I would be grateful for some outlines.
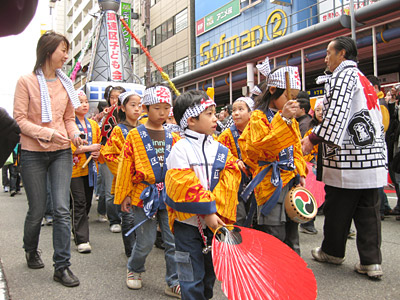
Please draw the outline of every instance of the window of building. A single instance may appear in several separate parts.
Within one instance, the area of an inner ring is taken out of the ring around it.
[[[150,5],[151,7],[155,5],[156,4],[162,0],[150,0]]]
[[[168,74],[170,78],[171,77],[174,77],[174,63],[171,63],[167,65],[168,66],[163,67],[164,72]]]
[[[241,0],[240,3],[240,7],[242,11],[247,9],[259,3],[261,3],[261,0]]]
[[[171,37],[175,34],[184,29],[188,27],[187,16],[187,8],[181,12],[173,17],[169,19],[156,28],[151,31],[151,46],[155,46],[166,40]]]
[[[175,16],[175,34],[176,34],[188,27],[188,19],[187,8],[185,9],[176,15]]]
[[[161,26],[158,26],[155,30],[155,45],[157,45],[161,43],[162,41]]]
[[[156,34],[155,30],[152,30],[151,33],[151,45],[154,46],[156,45]]]
[[[167,22],[164,22],[161,26],[161,42],[165,41],[168,37],[167,32]]]
[[[175,72],[174,77],[176,77],[184,74],[188,72],[189,70],[189,61],[188,57],[186,57],[179,60],[174,63],[175,65]]]
[[[167,21],[167,38],[169,38],[173,36],[174,34],[174,19],[173,17],[171,18]]]
[[[142,44],[143,45],[146,47],[146,35],[145,35],[140,39]],[[139,46],[140,50],[140,54],[141,54],[145,53],[143,51]]]

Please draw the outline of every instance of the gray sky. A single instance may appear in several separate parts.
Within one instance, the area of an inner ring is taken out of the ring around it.
[[[34,17],[31,22],[24,31],[18,35],[3,37],[0,38],[0,65],[1,69],[0,76],[0,106],[6,109],[12,117],[13,100],[16,83],[19,77],[32,71],[35,63],[36,55],[36,45],[39,38],[41,28],[47,28],[50,21],[49,14],[48,0],[40,0]]]

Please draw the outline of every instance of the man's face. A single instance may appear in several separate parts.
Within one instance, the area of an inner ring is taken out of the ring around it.
[[[335,41],[331,41],[333,42],[330,42],[327,48],[327,54],[325,58],[325,63],[327,64],[327,68],[332,72],[340,65],[340,63],[346,60],[344,56],[345,54],[345,50],[343,49],[337,52],[334,46]]]

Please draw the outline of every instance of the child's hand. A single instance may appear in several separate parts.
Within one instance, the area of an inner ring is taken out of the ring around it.
[[[239,169],[246,174],[246,176],[250,177],[250,175],[249,171],[246,166],[244,162],[242,160],[238,160],[238,163],[237,161]]]
[[[297,101],[293,100],[288,100],[283,107],[282,112],[282,116],[288,119],[290,119],[294,118],[299,107],[299,105]]]
[[[215,213],[213,214],[205,215],[204,218],[206,225],[212,229],[215,230],[219,227],[221,226],[225,226],[225,224]]]
[[[305,177],[301,176],[300,179],[300,183],[298,184],[302,187],[305,187],[306,185],[306,181]]]
[[[91,153],[92,159],[97,160],[100,155],[100,151],[92,151]]]
[[[121,204],[121,211],[129,213],[131,209],[132,205],[131,204],[131,199],[128,195],[123,201]]]

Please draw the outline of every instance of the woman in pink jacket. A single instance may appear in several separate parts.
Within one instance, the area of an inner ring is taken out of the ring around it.
[[[25,221],[23,241],[28,267],[34,269],[44,268],[38,248],[41,223],[46,207],[47,176],[49,173],[51,195],[54,211],[53,234],[53,242],[54,252],[53,257],[55,269],[53,279],[68,287],[79,285],[79,280],[70,270],[70,248],[71,230],[69,189],[72,171],[72,164],[71,141],[77,147],[82,146],[83,142],[79,136],[80,132],[75,122],[74,108],[79,107],[80,103],[71,80],[60,70],[68,57],[69,43],[64,36],[50,31],[41,36],[38,42],[36,51],[37,59],[33,72],[23,76],[18,80],[15,93],[14,106],[14,117],[21,129],[21,172],[29,206]]]

